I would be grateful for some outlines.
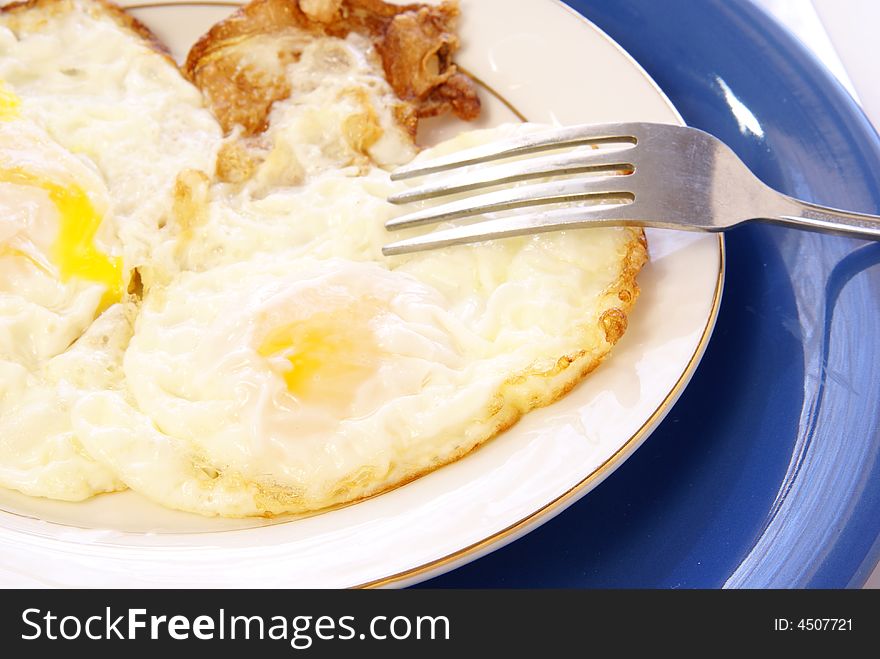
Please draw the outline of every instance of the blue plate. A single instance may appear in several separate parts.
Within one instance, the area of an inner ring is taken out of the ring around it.
[[[669,416],[632,458],[588,496],[528,536],[471,564],[425,583],[432,587],[849,587],[863,585],[880,552],[880,245],[765,226],[752,226],[729,233],[727,282],[718,325],[698,372]],[[819,203],[876,213],[880,208],[880,140],[851,98],[801,44],[746,0],[573,0],[569,3],[631,52],[670,97],[689,124],[707,130],[727,142],[764,181],[784,192]]]

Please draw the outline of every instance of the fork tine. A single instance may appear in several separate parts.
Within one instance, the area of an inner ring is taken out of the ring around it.
[[[454,153],[444,157],[436,158],[424,163],[418,162],[399,168],[392,173],[391,178],[396,181],[452,169],[463,166],[547,150],[582,145],[595,145],[609,143],[636,144],[641,124],[633,123],[585,125],[551,129]]]
[[[574,229],[592,227],[636,225],[646,227],[649,223],[635,218],[639,217],[634,213],[636,202],[609,207],[604,205],[593,208],[567,208],[541,212],[527,212],[499,219],[476,223],[440,231],[391,243],[382,248],[383,255],[389,256],[429,250],[455,245],[479,242],[487,240],[553,231],[561,229]],[[676,228],[685,229],[689,227],[682,226]]]
[[[633,200],[634,196],[630,191],[632,187],[630,177],[618,176],[592,176],[588,178],[527,185],[498,191],[454,201],[404,215],[386,222],[385,227],[390,231],[467,217],[485,213],[516,209],[531,206],[595,199]]]
[[[390,196],[387,201],[396,204],[402,204],[479,189],[501,184],[559,175],[594,172],[619,171],[623,173],[632,173],[635,169],[633,164],[626,159],[626,152],[591,151],[585,152],[569,153],[491,166],[435,184],[421,186]]]

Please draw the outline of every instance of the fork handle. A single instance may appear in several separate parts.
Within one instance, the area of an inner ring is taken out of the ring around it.
[[[760,219],[771,223],[819,232],[873,240],[880,240],[880,216],[853,212],[814,204],[783,195],[787,208],[780,214]]]

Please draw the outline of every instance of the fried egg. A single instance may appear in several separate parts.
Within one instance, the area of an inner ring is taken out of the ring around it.
[[[81,500],[96,493],[125,488],[111,471],[92,460],[75,438],[68,410],[82,392],[118,385],[122,353],[131,329],[122,304],[126,279],[106,188],[95,171],[55,143],[43,130],[21,116],[21,102],[6,84],[0,84],[0,245],[0,473],[0,484],[29,494],[69,500]]]
[[[123,364],[133,404],[128,405],[121,394],[96,394],[81,401],[74,412],[75,425],[89,452],[105,461],[132,487],[165,505],[209,514],[256,515],[315,509],[368,494],[388,479],[399,479],[409,466],[440,460],[457,446],[425,441],[423,433],[444,432],[433,424],[437,414],[453,415],[462,422],[479,409],[471,392],[458,387],[469,368],[467,354],[480,351],[479,341],[457,326],[437,292],[410,277],[393,273],[374,265],[348,261],[306,259],[283,253],[183,277],[162,296],[152,298],[142,309]],[[491,388],[488,379],[477,387]]]
[[[163,232],[178,231],[173,210],[174,190],[181,172],[189,170],[213,173],[222,135],[218,123],[204,106],[200,93],[185,79],[148,30],[114,5],[96,0],[36,0],[27,6],[7,8],[0,14],[0,77],[17,95],[20,113],[44,128],[55,141],[73,153],[92,162],[106,183],[125,249],[125,260],[133,267],[147,262],[155,239]]]
[[[647,254],[638,229],[612,228],[525,237],[388,259],[380,254],[389,237],[382,224],[401,211],[384,200],[402,184],[392,184],[386,171],[375,167],[362,177],[329,171],[295,187],[277,190],[263,198],[216,199],[187,254],[189,270],[145,298],[124,363],[127,392],[87,395],[74,410],[75,426],[89,452],[113,470],[128,486],[165,505],[214,516],[271,515],[319,510],[382,492],[468,453],[531,409],[554,401],[601,361],[626,328],[626,313],[638,293],[634,279]],[[454,151],[531,129],[511,126],[464,135],[421,157]]]
[[[220,128],[203,105],[200,94],[183,78],[172,61],[154,48],[148,33],[114,6],[87,0],[37,0],[25,6],[4,7],[0,19],[0,269],[0,484],[33,495],[73,501],[126,487],[111,470],[92,460],[73,431],[69,410],[83,392],[121,387],[121,364],[136,309],[126,299],[132,268],[146,262],[164,224],[166,233],[180,232],[174,192],[200,169],[213,170]]]

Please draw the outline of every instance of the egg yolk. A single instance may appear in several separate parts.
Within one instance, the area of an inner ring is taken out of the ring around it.
[[[273,366],[283,378],[290,393],[300,399],[346,406],[353,398],[358,386],[374,372],[379,352],[375,339],[367,324],[341,312],[322,312],[314,315],[304,322],[274,328],[262,341],[257,350],[260,355],[270,359]]]
[[[4,84],[0,79],[0,121],[11,121],[19,116],[20,99],[10,90]]]
[[[62,282],[78,278],[102,284],[106,287],[98,312],[121,300],[123,291],[122,258],[110,257],[99,250],[95,245],[94,240],[102,220],[85,191],[77,185],[64,186],[18,168],[0,168],[0,182],[40,188],[48,193],[50,199],[57,209],[60,219],[59,234],[53,247],[52,260],[58,268]]]

